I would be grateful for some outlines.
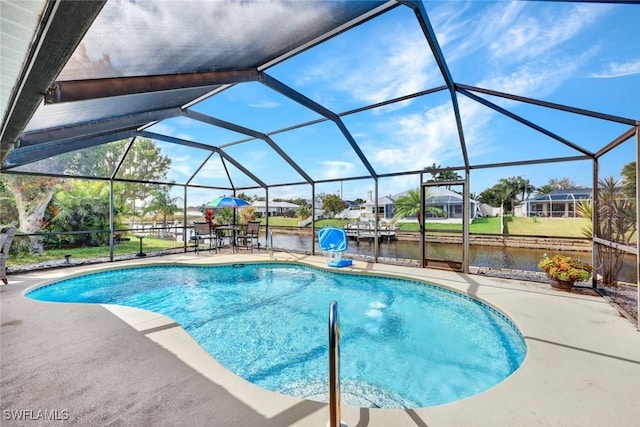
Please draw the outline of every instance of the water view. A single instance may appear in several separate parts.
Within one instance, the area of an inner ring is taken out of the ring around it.
[[[537,266],[540,259],[544,253],[553,251],[541,249],[517,248],[486,246],[472,246],[470,248],[470,265],[478,267],[486,267],[533,271],[540,271]],[[394,240],[389,242],[384,241],[379,244],[379,256],[385,258],[411,259],[416,261],[420,258],[418,241],[409,241]],[[311,246],[311,236],[288,235],[283,234],[274,236],[274,247],[279,249],[297,251],[309,251]],[[462,258],[460,245],[437,243],[429,243],[427,249],[429,258],[458,260]],[[624,264],[619,277],[619,281],[630,282],[636,282],[635,257],[626,256]],[[352,254],[373,256],[374,246],[371,242],[362,242],[358,244],[350,240],[346,254]],[[591,252],[583,252],[573,251],[568,254],[574,258],[591,263]],[[316,250],[319,255],[320,250],[316,243]]]

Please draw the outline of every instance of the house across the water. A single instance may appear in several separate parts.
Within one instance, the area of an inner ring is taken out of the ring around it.
[[[433,219],[446,220],[457,219],[462,220],[463,216],[463,196],[455,192],[442,187],[430,187],[425,202],[425,207],[434,209],[427,209],[425,220]],[[378,205],[377,217],[381,219],[390,220],[394,218],[396,200],[409,194],[409,190],[393,195],[379,197]],[[376,216],[375,209],[375,205],[371,197],[371,192],[368,192],[368,200],[361,206],[362,218],[373,218]],[[479,202],[470,199],[469,218],[472,219],[482,216]]]
[[[555,190],[545,194],[540,194],[522,203],[523,207],[523,213],[529,217],[569,218],[578,217],[576,206],[581,200],[591,200],[592,196],[592,188],[574,188],[572,189]]]

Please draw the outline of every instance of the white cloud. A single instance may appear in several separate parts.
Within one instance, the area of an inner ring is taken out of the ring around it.
[[[196,182],[207,181],[213,179],[224,179],[226,184],[228,184],[226,172],[219,156],[215,155],[209,159],[201,169],[197,175]]]
[[[419,170],[436,162],[443,163],[448,160],[455,162],[457,167],[460,157],[460,146],[456,124],[450,104],[446,103],[421,112],[402,116],[395,120],[378,124],[371,132],[370,139],[362,142],[365,151],[371,158],[372,163],[380,168],[393,171],[408,170]]]
[[[264,168],[266,162],[265,161],[268,155],[267,151],[263,150],[251,150],[253,151],[243,152],[241,158],[237,157],[236,156],[236,160],[240,160],[244,167],[255,172],[259,171]]]
[[[619,77],[637,74],[640,74],[640,58],[638,59],[632,59],[628,61],[624,62],[610,62],[600,71],[590,74],[590,77],[599,78],[610,78]]]
[[[429,47],[422,34],[406,34],[395,41],[390,51],[382,54],[371,55],[367,58],[359,57],[357,61],[350,60],[350,65],[344,68],[349,73],[337,79],[341,91],[350,92],[351,96],[368,104],[379,102],[418,91],[427,88],[436,78],[434,63]]]
[[[585,7],[585,5],[574,5],[565,10],[559,10],[555,8],[542,9],[541,15],[533,15],[531,6],[520,2],[510,3],[502,10],[497,7],[493,10],[493,14],[502,14],[491,26],[490,34],[492,38],[489,47],[492,58],[504,61],[524,61],[547,55],[553,50],[582,32],[599,18],[603,12],[602,8]]]
[[[466,35],[471,27],[469,21],[462,18],[469,8],[471,4],[470,2],[440,2],[438,6],[429,11],[429,17],[435,32],[441,48],[446,45],[454,43],[459,46],[472,45],[474,40]],[[431,7],[435,2],[428,6]]]
[[[194,165],[194,160],[189,156],[181,156],[177,157],[175,156],[171,156],[171,168],[172,172],[179,174],[183,177],[188,178],[194,173],[195,169],[198,165]]]
[[[441,84],[442,80],[435,63],[428,44],[417,23],[413,22],[408,28],[406,23],[394,24],[389,23],[383,28],[389,37],[362,31],[355,35],[349,33],[325,44],[321,50],[313,50],[309,60],[298,64],[299,68],[290,78],[295,79],[296,85],[303,88],[303,92],[324,105],[351,100],[364,105],[380,102]]]
[[[321,162],[323,168],[322,175],[322,179],[335,179],[350,176],[356,168],[354,164],[350,162],[334,160],[330,160]]]
[[[607,5],[587,5],[529,4],[525,2],[497,2],[492,6],[483,7],[479,6],[465,19],[461,11],[452,18],[452,4],[446,2],[444,7],[435,10],[432,17],[439,40],[450,66],[455,62],[468,61],[470,56],[477,53],[492,61],[487,69],[499,69],[514,63],[523,65],[527,62],[543,56],[549,58],[568,53],[561,50],[565,43],[584,33],[592,25],[599,21],[611,7]]]
[[[279,107],[281,105],[277,102],[275,101],[271,101],[263,100],[262,101],[254,102],[249,104],[250,107],[261,109],[271,109]]]
[[[595,53],[591,50],[586,50],[578,55],[567,55],[560,59],[543,59],[539,61],[524,64],[508,74],[497,74],[477,83],[477,86],[490,88],[499,91],[538,98],[542,98],[551,94],[575,74]]]

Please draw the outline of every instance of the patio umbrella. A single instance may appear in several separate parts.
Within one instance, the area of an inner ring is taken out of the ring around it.
[[[235,197],[229,196],[221,196],[207,203],[204,207],[213,208],[218,208],[233,207],[233,208],[246,206],[250,206],[250,203],[243,199]]]
[[[250,203],[243,199],[231,196],[221,196],[209,202],[204,206],[207,208],[224,208],[228,207],[235,208],[246,206],[250,206]],[[235,228],[236,222],[236,217],[234,212],[233,219],[233,224]],[[234,230],[234,241],[235,239],[235,232]]]

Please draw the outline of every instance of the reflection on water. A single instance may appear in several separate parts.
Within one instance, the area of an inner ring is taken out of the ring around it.
[[[471,246],[469,257],[471,266],[501,268],[532,271],[539,271],[537,266],[538,262],[544,253],[550,251],[542,249],[512,248],[486,246]],[[384,241],[379,244],[379,256],[387,258],[412,259],[419,260],[419,246],[417,241],[400,241],[396,240],[390,242]],[[311,236],[286,235],[274,235],[274,246],[279,249],[310,252]],[[429,243],[427,249],[427,257],[434,258],[460,261],[462,257],[462,245]],[[618,280],[628,282],[636,282],[635,256],[627,256]],[[358,244],[350,240],[346,253],[373,256],[374,248],[373,243],[365,242]],[[570,252],[571,257],[591,263],[591,252]],[[319,255],[320,250],[316,243],[316,250]]]

